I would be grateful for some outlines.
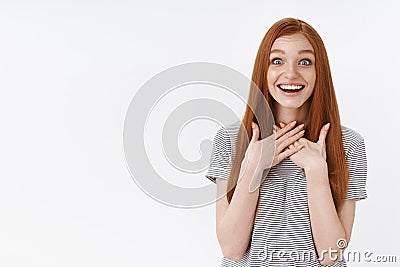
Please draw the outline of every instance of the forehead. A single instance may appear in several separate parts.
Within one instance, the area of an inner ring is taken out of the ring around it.
[[[297,34],[282,36],[276,39],[273,44],[270,50],[275,49],[282,49],[284,50],[289,48],[291,49],[306,50],[310,50],[314,51],[314,50],[311,44],[308,40],[304,35],[300,33],[295,33]]]

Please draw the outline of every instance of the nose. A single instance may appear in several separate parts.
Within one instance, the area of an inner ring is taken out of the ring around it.
[[[293,63],[287,63],[289,64],[284,64],[286,65],[285,72],[285,77],[288,79],[292,79],[297,78],[299,74],[297,69],[297,65]]]

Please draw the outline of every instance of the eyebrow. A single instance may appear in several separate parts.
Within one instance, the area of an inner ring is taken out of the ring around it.
[[[275,49],[271,50],[270,54],[275,53],[280,53],[285,54],[285,51],[280,49]],[[299,54],[309,53],[314,54],[314,51],[312,50],[307,49],[305,50],[301,50],[300,49]]]

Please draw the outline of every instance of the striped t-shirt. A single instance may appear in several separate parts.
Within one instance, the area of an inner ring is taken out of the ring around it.
[[[239,267],[284,266],[321,266],[317,258],[312,236],[310,220],[308,210],[306,180],[304,170],[299,167],[289,158],[285,158],[283,161],[271,168],[260,187],[259,202],[259,210],[253,228],[250,247],[239,262],[235,262],[223,257],[221,266]],[[342,139],[349,170],[348,191],[345,199],[361,200],[367,197],[366,189],[367,161],[364,139],[359,133],[342,125]],[[232,146],[236,143],[241,121],[219,129],[214,138],[210,165],[205,177],[216,183],[216,178],[228,179],[232,160],[232,154],[235,150]],[[331,266],[338,267],[347,266],[343,258]]]

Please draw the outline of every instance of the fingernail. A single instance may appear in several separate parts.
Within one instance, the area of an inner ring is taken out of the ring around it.
[[[299,132],[301,135],[305,133],[305,130],[301,130],[303,131]]]
[[[282,122],[281,123],[280,121],[280,125],[283,129],[284,125]]]
[[[295,126],[296,122],[297,121],[294,121],[289,125],[294,126]]]
[[[330,126],[330,123],[327,123],[325,126],[325,130],[328,130]]]
[[[304,126],[304,124],[301,124],[298,128],[301,130]]]

